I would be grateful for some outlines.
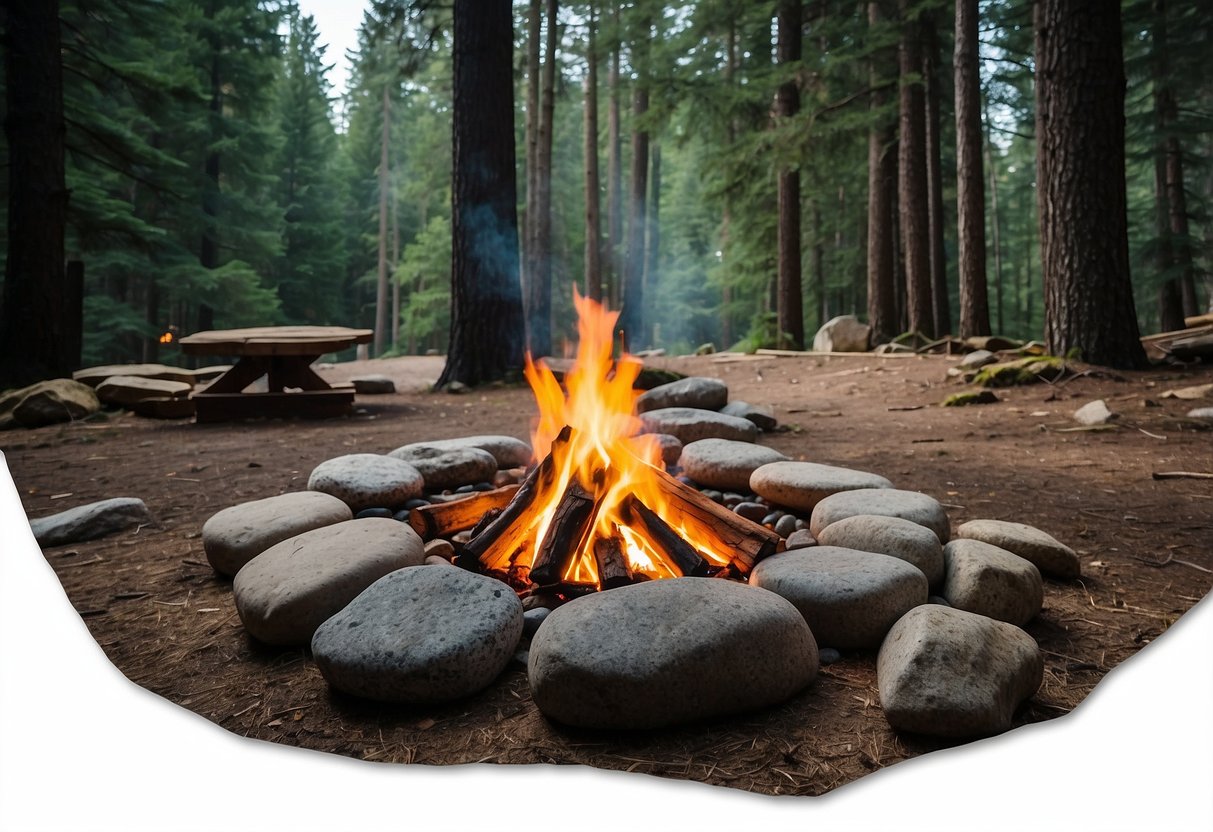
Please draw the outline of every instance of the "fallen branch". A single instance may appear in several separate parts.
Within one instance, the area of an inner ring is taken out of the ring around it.
[[[1213,479],[1213,473],[1203,472],[1173,471],[1168,472],[1153,472],[1151,476],[1155,480],[1178,479]]]

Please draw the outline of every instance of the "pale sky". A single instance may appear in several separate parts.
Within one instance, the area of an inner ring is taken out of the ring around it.
[[[297,0],[303,14],[313,16],[319,33],[319,43],[328,46],[325,56],[325,64],[334,64],[328,75],[335,95],[342,95],[345,91],[350,68],[345,56],[346,50],[355,48],[357,43],[357,29],[361,22],[366,3],[359,0]]]

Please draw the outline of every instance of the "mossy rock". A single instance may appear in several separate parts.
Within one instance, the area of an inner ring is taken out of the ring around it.
[[[1004,387],[1035,383],[1039,381],[1052,381],[1064,375],[1066,371],[1064,360],[1056,356],[1045,355],[1028,357],[986,366],[980,369],[974,378],[974,383],[983,387]]]
[[[649,390],[659,386],[685,378],[686,376],[678,372],[648,367],[643,367],[632,385],[634,389]]]
[[[996,403],[1001,400],[993,392],[986,390],[975,391],[971,390],[953,394],[944,399],[940,405],[944,407],[955,407],[980,404]]]

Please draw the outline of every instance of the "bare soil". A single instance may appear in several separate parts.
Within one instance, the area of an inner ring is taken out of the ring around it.
[[[373,371],[395,379],[396,395],[359,397],[356,415],[322,422],[274,420],[212,425],[149,420],[119,411],[101,420],[0,434],[0,441],[28,516],[36,517],[112,496],[138,496],[146,502],[161,525],[44,552],[73,604],[110,660],[131,680],[237,734],[364,759],[406,763],[578,763],[683,778],[770,794],[820,794],[891,763],[956,743],[892,732],[883,717],[875,681],[874,652],[850,652],[826,667],[810,688],[781,707],[689,727],[630,735],[569,730],[546,721],[531,702],[524,669],[514,664],[486,692],[438,707],[395,707],[361,701],[329,691],[305,650],[269,649],[246,636],[232,602],[230,581],[215,576],[202,551],[199,528],[214,512],[237,503],[304,488],[311,468],[330,457],[353,452],[385,452],[410,441],[502,432],[526,439],[535,407],[528,389],[500,386],[457,396],[427,391],[442,368],[442,358],[402,358],[337,365],[321,373],[334,381]],[[1213,382],[1208,366],[1120,374],[1090,369],[1061,382],[998,390],[998,404],[945,409],[934,405],[961,387],[944,375],[956,358],[848,356],[662,358],[649,364],[727,380],[732,398],[773,405],[782,428],[760,440],[795,458],[859,468],[888,476],[898,487],[925,491],[947,504],[954,525],[976,517],[1015,520],[1038,526],[1079,551],[1084,573],[1079,581],[1046,581],[1044,611],[1027,628],[1046,657],[1043,686],[1017,714],[1016,725],[1052,719],[1073,710],[1109,670],[1156,638],[1208,592],[1213,576],[1213,491],[1208,480],[1152,478],[1166,471],[1213,472],[1213,432],[1183,416],[1196,403],[1162,396],[1169,389]],[[1076,431],[1071,412],[1098,397],[1121,417],[1110,430]]]

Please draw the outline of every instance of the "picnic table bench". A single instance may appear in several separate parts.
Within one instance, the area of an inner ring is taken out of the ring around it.
[[[184,354],[198,356],[226,356],[238,358],[235,365],[205,388],[191,395],[195,403],[197,422],[218,422],[254,417],[299,416],[313,418],[337,416],[349,412],[354,400],[353,386],[348,384],[330,385],[309,366],[323,354],[340,351],[373,340],[373,330],[318,326],[283,326],[204,331],[187,336],[178,341]],[[267,377],[269,392],[246,392],[246,388],[263,376]]]

